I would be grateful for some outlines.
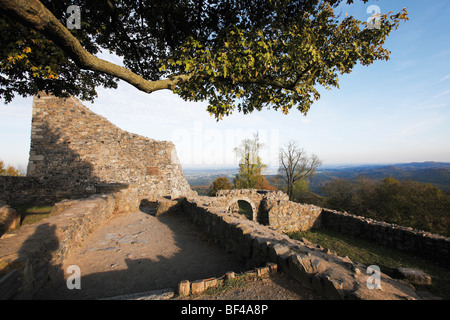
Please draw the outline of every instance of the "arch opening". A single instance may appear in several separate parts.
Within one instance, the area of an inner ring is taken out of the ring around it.
[[[247,198],[234,198],[228,203],[227,207],[227,211],[231,213],[234,213],[243,215],[248,219],[254,221],[256,221],[256,215],[257,211],[255,206],[251,200]]]
[[[250,203],[244,200],[239,200],[237,201],[238,207],[238,213],[243,215],[247,217],[249,220],[253,220],[253,211],[252,207]]]

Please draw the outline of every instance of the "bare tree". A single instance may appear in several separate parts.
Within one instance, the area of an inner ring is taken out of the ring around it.
[[[287,144],[285,149],[280,149],[280,164],[278,172],[281,180],[285,182],[289,198],[292,202],[294,196],[293,192],[294,184],[298,181],[304,180],[314,175],[317,169],[322,163],[318,156],[314,154],[308,156],[304,150],[298,146],[295,141],[291,141]]]

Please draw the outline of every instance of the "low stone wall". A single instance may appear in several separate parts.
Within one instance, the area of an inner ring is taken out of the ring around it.
[[[6,176],[0,176],[0,200],[5,201],[7,204],[37,202],[46,203],[54,202],[58,197],[63,196],[56,185],[49,186],[45,184],[45,182],[37,178],[30,177]]]
[[[125,208],[133,208],[139,204],[135,194],[135,190],[131,188],[111,194],[98,194],[82,199],[66,201],[56,205],[54,215],[36,224],[23,226],[15,232],[4,235],[0,240],[0,299],[30,299],[36,291],[40,289],[48,280],[64,276],[61,266],[70,251],[81,243],[83,239],[115,213]]]
[[[403,251],[411,252],[426,258],[432,259],[440,262],[447,266],[450,265],[450,238],[445,237],[414,229],[378,221],[371,219],[323,208],[321,216],[322,227],[342,233],[370,240],[376,243],[388,246]]]
[[[420,299],[412,287],[402,282],[395,280],[384,274],[381,274],[381,290],[369,289],[367,282],[371,273],[367,274],[367,268],[363,265],[353,262],[347,257],[341,257],[328,250],[304,241],[294,240],[268,227],[234,214],[226,213],[223,208],[216,208],[208,206],[211,202],[206,196],[186,199],[183,204],[183,212],[192,220],[212,236],[217,244],[226,251],[231,253],[249,268],[263,266],[268,262],[276,263],[281,270],[295,279],[305,286],[330,299],[375,299],[386,300],[409,299]]]
[[[0,237],[6,232],[10,230],[12,230],[18,227],[20,223],[20,216],[18,212],[5,203],[0,201]]]
[[[248,201],[252,204],[253,220],[281,232],[307,231],[312,228],[326,228],[357,237],[368,239],[377,243],[383,245],[403,251],[410,252],[442,263],[450,266],[450,238],[445,237],[410,228],[400,226],[353,215],[344,212],[340,212],[311,205],[296,203],[288,200],[287,195],[281,192],[270,192],[262,190],[247,189],[245,190],[222,190],[218,192],[216,197],[204,197],[198,198],[204,205],[211,208],[215,207],[231,213],[230,205],[240,200]]]
[[[321,218],[322,208],[312,205],[302,204],[284,200],[282,201],[268,199],[263,201],[262,201],[259,214],[260,218],[260,223],[266,225],[283,232],[301,231],[305,231],[315,227],[320,227],[321,223]]]

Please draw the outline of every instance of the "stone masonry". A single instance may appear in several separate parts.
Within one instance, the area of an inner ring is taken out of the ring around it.
[[[417,300],[422,299],[412,287],[403,282],[395,280],[384,274],[380,274],[380,280],[381,290],[371,290],[367,285],[370,274],[366,266],[352,261],[347,257],[342,257],[331,251],[310,243],[291,239],[287,236],[266,226],[242,217],[241,215],[227,212],[223,209],[208,205],[210,200],[205,197],[188,198],[183,204],[183,212],[206,231],[213,236],[216,243],[224,250],[231,253],[248,267],[263,266],[269,262],[276,263],[279,269],[304,285],[329,299],[382,300]]]
[[[148,198],[152,201],[159,197],[177,198],[181,196],[191,196],[195,194],[191,189],[185,178],[173,143],[165,141],[158,141],[124,131],[90,110],[74,97],[63,99],[42,93],[34,97],[29,162],[26,176],[31,182],[21,184],[40,187],[28,194],[25,189],[12,192],[7,180],[4,194],[9,191],[6,201],[11,202],[29,200],[24,196],[47,198],[49,194],[56,198],[67,197],[75,198],[95,193],[98,185],[113,183],[121,183],[137,187],[141,198]]]
[[[241,190],[221,190],[217,192],[216,197],[207,199],[202,198],[201,203],[211,208],[223,208],[226,212],[233,213],[232,209],[239,200],[246,201],[252,206],[253,216],[251,220],[281,232],[307,231],[312,228],[325,228],[369,240],[379,244],[416,254],[425,258],[435,260],[446,265],[450,265],[450,238],[422,231],[370,219],[346,213],[306,204],[296,203],[288,200],[288,196],[280,191],[272,191],[249,189]]]
[[[266,225],[283,232],[288,231],[304,231],[320,225],[322,208],[311,205],[297,203],[290,201],[288,195],[280,191],[273,191],[250,189],[241,189],[237,190],[219,190],[214,198],[214,207],[223,207],[228,212],[234,212],[238,201],[245,201],[249,203],[252,208],[253,214],[253,220],[261,224]]]

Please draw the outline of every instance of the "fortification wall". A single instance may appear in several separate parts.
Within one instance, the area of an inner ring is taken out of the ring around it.
[[[204,230],[213,236],[217,244],[226,251],[233,254],[249,268],[262,266],[269,262],[275,262],[281,270],[300,282],[305,286],[330,299],[371,299],[386,300],[409,299],[421,299],[411,287],[384,274],[381,274],[381,290],[370,290],[367,285],[367,281],[371,273],[367,273],[367,267],[358,263],[353,262],[346,257],[341,257],[327,249],[301,241],[293,240],[279,232],[236,214],[227,213],[223,208],[209,207],[210,201],[207,197],[198,197],[185,200],[182,211]]]
[[[320,227],[322,222],[321,220],[322,208],[312,205],[297,203],[286,200],[273,200],[267,199],[262,202],[259,215],[262,224],[270,226],[275,229],[285,232],[302,231],[306,231],[312,228],[316,228]]]
[[[301,230],[302,232],[311,228],[320,226],[320,216],[322,209],[315,206],[297,203],[290,201],[288,195],[280,191],[273,191],[250,189],[237,189],[235,190],[222,190],[218,191],[214,200],[214,206],[223,208],[229,212],[237,212],[237,210],[233,210],[239,200],[248,202],[251,205],[253,213],[253,221],[257,221],[261,224],[269,226],[280,231],[284,231],[288,232]]]
[[[254,220],[281,232],[307,231],[312,228],[323,228],[337,231],[341,233],[370,240],[376,243],[400,250],[413,253],[426,258],[450,265],[450,238],[445,237],[414,229],[377,221],[343,212],[321,208],[313,205],[297,203],[287,200],[287,195],[280,191],[274,192],[247,189],[249,190],[222,190],[217,193],[217,197],[210,200],[202,199],[203,203],[208,206],[222,208],[229,211],[230,205],[240,200],[252,202]]]
[[[195,195],[184,176],[173,142],[158,141],[124,131],[112,124],[105,118],[92,112],[74,97],[63,99],[41,93],[33,98],[33,108],[30,151],[27,175],[30,179],[15,179],[20,184],[13,186],[11,181],[2,178],[0,182],[0,199],[9,202],[16,202],[34,198],[55,198],[68,197],[75,198],[96,193],[96,185],[108,183],[122,183],[137,186],[140,196],[152,199],[165,196],[174,198]]]

